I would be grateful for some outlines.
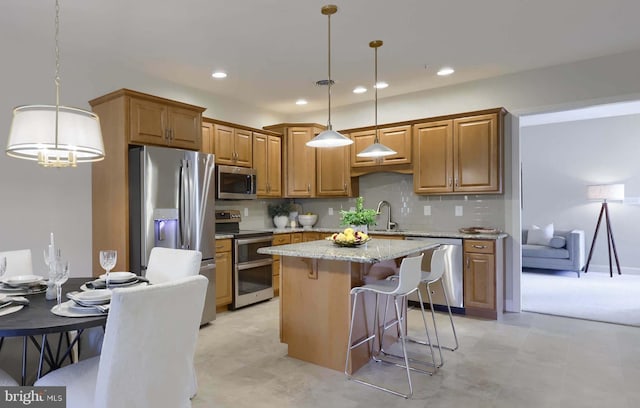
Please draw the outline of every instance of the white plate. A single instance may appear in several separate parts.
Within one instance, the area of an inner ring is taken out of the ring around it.
[[[114,283],[119,282],[124,282],[132,279],[136,277],[136,274],[135,274],[131,272],[110,272],[109,275],[109,281]],[[100,279],[106,281],[106,274],[103,274],[99,276]]]
[[[77,306],[77,307],[82,309],[77,311],[75,307],[76,305],[72,300],[68,300],[70,301],[63,302],[60,306],[56,305],[51,309],[51,312],[59,316],[68,317],[78,317],[101,316],[107,316],[107,313],[100,312],[96,309],[92,308],[84,308]]]
[[[3,282],[9,285],[15,286],[20,285],[29,285],[43,281],[43,276],[34,275],[18,275],[14,276],[8,277],[3,280]]]
[[[0,316],[2,316],[10,314],[16,312],[20,310],[25,306],[23,305],[15,305],[11,306],[7,306],[0,309]]]
[[[88,304],[93,304],[97,305],[107,303],[111,300],[111,290],[107,289],[97,289],[92,291],[79,292],[69,296],[70,298],[75,299],[83,303]]]

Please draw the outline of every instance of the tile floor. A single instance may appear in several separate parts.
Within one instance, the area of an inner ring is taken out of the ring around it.
[[[323,368],[287,357],[285,345],[278,342],[278,299],[274,300],[232,312],[221,313],[214,323],[201,329],[196,357],[199,386],[199,393],[193,401],[193,407],[253,408],[270,407],[337,407],[341,408],[404,407],[454,408],[495,407],[521,408],[566,407],[630,408],[640,406],[640,329],[631,327],[530,313],[508,314],[500,321],[491,321],[455,316],[455,322],[461,346],[459,350],[445,353],[445,366],[433,376],[414,374],[414,398],[406,400],[347,380],[343,373]],[[405,385],[402,370],[394,367],[379,368],[371,363],[357,373],[401,387]],[[412,310],[408,316],[412,329],[421,320],[417,311]],[[448,333],[446,315],[439,313],[438,320],[441,332]]]

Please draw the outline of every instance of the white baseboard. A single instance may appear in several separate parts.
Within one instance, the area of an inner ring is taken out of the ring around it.
[[[504,307],[506,312],[520,312],[520,310],[515,310],[514,308],[513,301],[509,299],[505,299],[505,303]]]
[[[605,273],[609,274],[610,273],[609,269],[609,265],[597,265],[589,264],[589,273],[594,272],[601,273]],[[623,274],[636,275],[640,275],[640,268],[636,267],[621,267],[621,273]],[[617,269],[614,262],[613,267],[613,272],[615,276],[617,273]]]

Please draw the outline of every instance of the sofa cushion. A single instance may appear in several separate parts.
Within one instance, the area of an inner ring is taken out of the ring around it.
[[[532,245],[549,245],[550,241],[554,234],[554,228],[553,224],[549,224],[541,228],[536,225],[532,225],[531,229],[529,229],[526,243]]]
[[[525,257],[548,258],[563,259],[569,259],[569,251],[565,248],[560,248],[560,249],[542,245],[532,245],[526,244],[522,246],[522,256]]]
[[[554,248],[564,248],[566,245],[566,238],[562,236],[552,236],[554,237],[550,240],[549,245],[550,246]]]

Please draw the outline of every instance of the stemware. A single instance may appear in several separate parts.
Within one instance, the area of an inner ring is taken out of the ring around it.
[[[7,266],[7,262],[6,257],[2,256],[4,257],[0,257],[0,281],[3,278],[6,271]]]
[[[111,270],[115,267],[117,260],[117,250],[100,250],[100,264],[103,269],[105,269],[105,273],[106,277],[105,280],[107,289],[109,287],[109,274]]]
[[[69,262],[59,259],[55,261],[52,269],[54,270],[53,275],[53,282],[56,287],[56,296],[58,308],[61,305],[62,285],[68,280],[69,276]]]

